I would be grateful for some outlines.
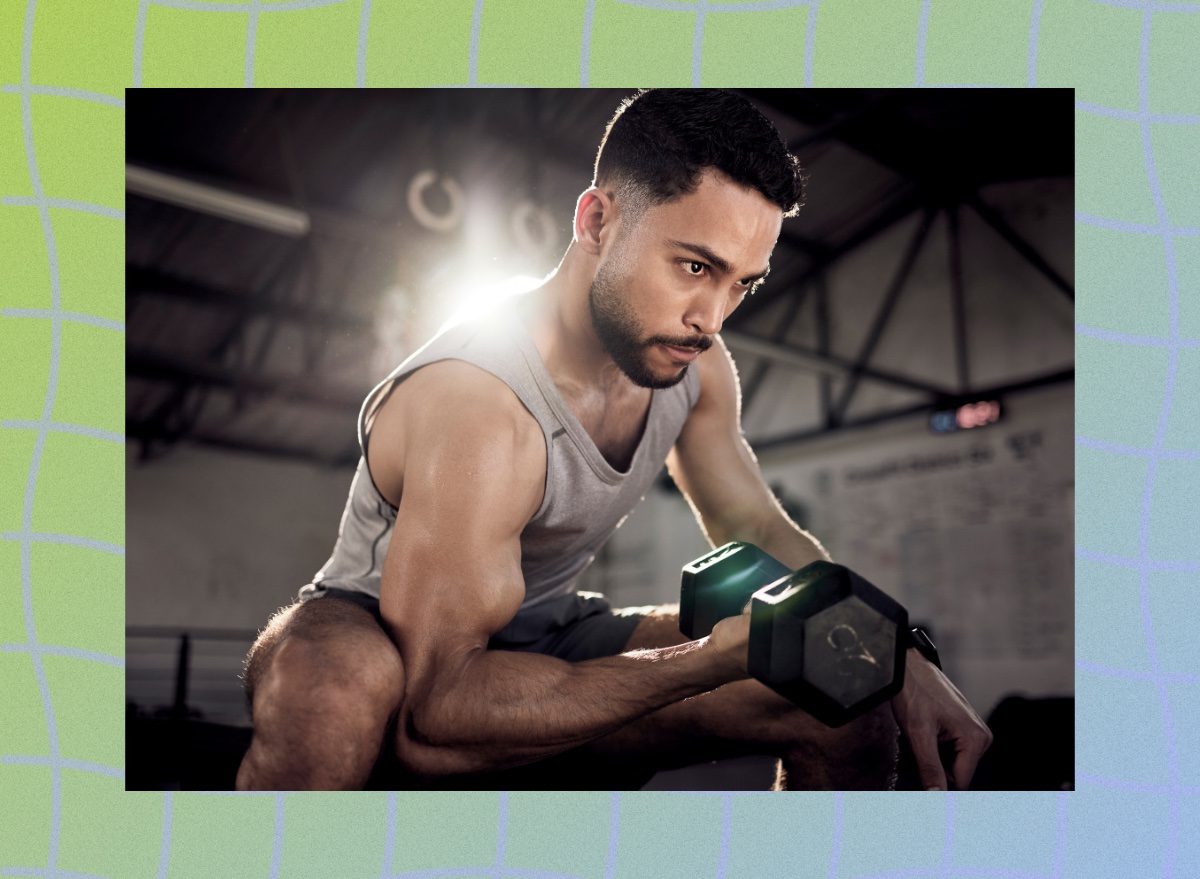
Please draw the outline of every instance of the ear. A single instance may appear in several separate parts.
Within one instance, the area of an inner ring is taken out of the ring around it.
[[[601,250],[603,234],[607,226],[611,225],[615,215],[612,199],[600,189],[592,186],[579,197],[575,212],[573,233],[575,242],[582,250],[597,257]]]

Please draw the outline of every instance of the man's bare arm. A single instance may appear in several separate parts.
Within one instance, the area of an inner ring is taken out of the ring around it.
[[[558,753],[600,737],[653,710],[744,677],[745,643],[724,644],[718,635],[686,645],[576,663],[536,654],[487,650],[488,639],[515,615],[524,596],[518,535],[541,503],[545,472],[545,444],[538,425],[500,381],[464,364],[437,364],[412,377],[387,405],[400,408],[379,418],[372,435],[372,456],[382,444],[404,450],[403,490],[381,581],[381,612],[404,660],[407,685],[398,723],[401,758],[418,775],[437,775],[507,768]]]
[[[794,569],[829,556],[817,540],[790,521],[766,486],[753,455],[741,434],[739,391],[733,364],[722,344],[717,344],[695,361],[701,365],[701,395],[668,461],[671,473],[688,498],[714,546],[736,539],[756,544]],[[896,721],[910,739],[924,788],[947,789],[947,774],[939,761],[937,741],[953,741],[956,753],[951,776],[959,789],[967,789],[979,759],[993,741],[990,731],[954,685],[915,649],[909,649],[904,689],[891,702]],[[748,615],[736,619],[748,631]],[[721,636],[731,635],[732,626],[727,626]]]
[[[735,540],[756,544],[795,570],[813,561],[830,558],[820,543],[787,517],[761,476],[757,461],[740,429],[740,393],[732,360],[719,336],[716,343],[694,362],[701,376],[701,394],[667,461],[671,476],[685,494],[713,547]]]

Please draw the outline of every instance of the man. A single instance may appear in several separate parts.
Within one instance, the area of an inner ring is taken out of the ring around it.
[[[794,569],[827,556],[819,544],[789,520],[766,487],[739,427],[739,391],[732,362],[718,335],[724,320],[766,275],[783,218],[796,212],[801,194],[801,170],[770,123],[741,97],[721,92],[651,89],[625,102],[609,125],[596,162],[594,185],[577,200],[572,241],[557,270],[538,289],[502,305],[497,312],[446,330],[405,362],[369,396],[359,420],[363,451],[333,556],[296,603],[275,616],[247,658],[246,680],[256,731],[237,778],[239,789],[353,788],[365,785],[377,763],[393,762],[415,785],[612,787],[643,782],[654,770],[747,753],[779,756],[779,788],[880,789],[894,782],[897,722],[911,740],[924,787],[966,787],[991,736],[957,689],[914,649],[909,651],[905,687],[892,702],[834,731],[746,675],[749,616],[724,619],[708,637],[689,643],[679,631],[677,607],[614,611],[601,599],[576,593],[573,585],[594,554],[655,479],[665,461],[714,547],[734,539],[754,543]],[[948,777],[938,755],[938,741],[953,745]],[[546,771],[570,773],[548,784]]]

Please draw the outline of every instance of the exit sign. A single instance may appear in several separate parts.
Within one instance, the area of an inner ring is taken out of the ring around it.
[[[938,409],[931,414],[930,421],[931,430],[936,433],[947,433],[965,429],[979,428],[999,421],[1002,414],[1002,408],[999,400],[980,400],[962,404],[955,407]]]

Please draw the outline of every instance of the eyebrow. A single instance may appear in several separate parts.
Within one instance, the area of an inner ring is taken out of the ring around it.
[[[699,257],[710,264],[724,274],[732,274],[732,266],[706,246],[672,239],[668,239],[667,243],[674,247],[686,250]],[[740,279],[746,281],[758,282],[766,278],[771,270],[769,265],[759,273]]]

